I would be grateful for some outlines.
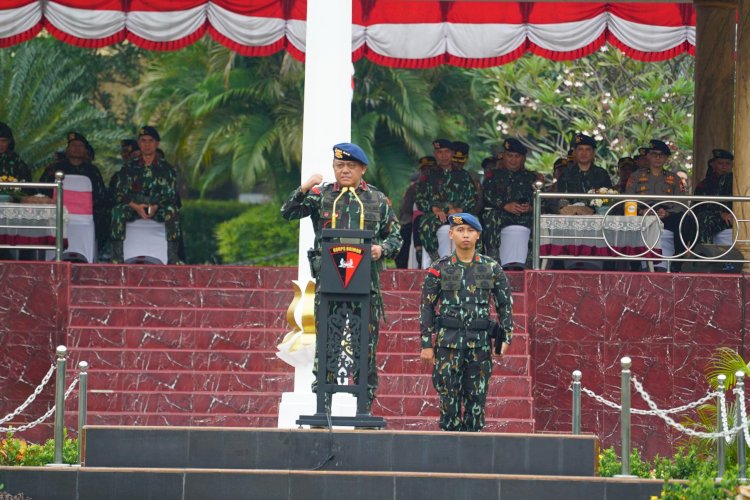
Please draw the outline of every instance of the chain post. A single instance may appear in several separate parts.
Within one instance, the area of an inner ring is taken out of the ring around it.
[[[63,237],[64,239],[63,228],[64,222],[63,187],[64,173],[60,171],[55,172],[56,210],[56,221],[55,234],[56,238],[55,249],[55,261],[60,262],[62,258],[63,248]]]
[[[78,419],[78,431],[77,435],[78,443],[78,460],[79,464],[83,465],[83,446],[84,442],[83,435],[83,429],[86,423],[87,415],[87,371],[89,366],[86,361],[81,361],[78,366],[79,370],[79,396]]]
[[[581,434],[581,385],[582,373],[579,369],[572,372],[572,390],[573,394],[572,407],[572,434],[577,435]]]
[[[65,382],[65,376],[67,348],[61,345],[56,348],[57,360],[55,403],[54,440],[54,454],[53,465],[63,465],[63,452],[62,452],[64,436],[64,415],[65,393],[66,389]]]
[[[542,211],[541,206],[542,201],[540,195],[542,191],[543,185],[542,181],[537,181],[533,184],[534,188],[533,220],[532,243],[532,265],[534,270],[540,270],[540,247],[541,241],[540,237],[541,215]]]
[[[744,431],[741,429],[737,434],[737,443],[738,449],[737,453],[738,463],[738,479],[743,482],[747,480],[746,447]],[[735,427],[741,427],[743,423],[742,406],[740,403],[740,398],[744,398],[744,380],[745,374],[742,370],[735,373],[737,394],[735,406],[736,410]]]
[[[725,472],[725,439],[720,436],[717,440],[717,481],[721,480]],[[725,431],[723,424],[722,411],[722,397],[719,395],[716,402],[717,412],[717,432],[720,434]],[[726,375],[720,374],[717,378],[717,391],[722,394],[725,392]]]
[[[621,359],[621,453],[622,467],[621,474],[615,477],[633,477],[630,472],[630,453],[631,423],[631,392],[630,388],[631,380],[631,375],[630,368],[632,364],[631,358],[626,356]]]

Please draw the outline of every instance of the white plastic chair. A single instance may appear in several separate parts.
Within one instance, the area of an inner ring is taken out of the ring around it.
[[[63,260],[81,260],[81,256],[87,263],[94,263],[97,258],[97,249],[93,211],[93,200],[91,180],[87,176],[77,175],[66,175],[63,181],[63,203],[69,215],[66,232],[68,244],[62,255]],[[54,260],[54,251],[47,251],[46,256],[47,260]]]
[[[165,224],[160,222],[148,219],[140,219],[126,224],[126,233],[123,247],[124,259],[126,263],[155,263],[157,261],[162,264],[166,264],[168,260],[167,242]]]

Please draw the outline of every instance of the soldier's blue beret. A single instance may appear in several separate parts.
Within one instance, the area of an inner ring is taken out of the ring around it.
[[[574,135],[572,147],[575,148],[579,146],[585,145],[586,146],[590,146],[595,149],[597,145],[595,140],[591,137],[582,133],[578,133]]]
[[[527,155],[528,151],[527,147],[523,145],[520,141],[514,138],[509,138],[505,140],[503,145],[504,151],[517,153],[523,155]]]
[[[660,140],[652,139],[649,143],[649,147],[648,145],[649,152],[654,151],[660,152],[666,155],[671,155],[671,151],[668,145],[664,142]]]
[[[721,159],[734,160],[734,158],[733,154],[729,151],[721,149],[713,149],[712,152],[712,159]]]
[[[478,219],[474,215],[467,213],[458,213],[447,216],[451,227],[465,224],[470,226],[478,231],[482,232],[482,226]]]
[[[139,138],[144,136],[148,136],[152,137],[155,141],[160,141],[160,136],[158,132],[154,127],[150,126],[144,126],[139,129],[138,136]]]
[[[452,149],[454,143],[450,140],[440,138],[442,139],[435,139],[432,144],[434,149],[440,149],[445,148]]]
[[[340,143],[333,146],[334,159],[359,162],[365,165],[368,165],[369,161],[364,151],[358,145],[351,143]]]

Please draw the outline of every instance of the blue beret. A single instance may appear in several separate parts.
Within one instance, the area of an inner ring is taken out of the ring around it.
[[[528,153],[528,149],[518,140],[514,138],[510,138],[505,140],[503,145],[504,151],[517,153],[522,155],[526,155]]]
[[[482,228],[481,224],[477,218],[473,215],[468,213],[459,213],[455,214],[448,215],[448,219],[451,227],[466,224],[481,232]]]
[[[158,132],[154,127],[150,126],[144,126],[139,129],[138,136],[139,138],[143,136],[148,136],[152,137],[155,141],[160,141],[160,136]]]
[[[350,161],[357,161],[365,165],[368,165],[369,161],[364,151],[358,145],[351,143],[340,143],[333,146],[334,159]]]
[[[671,151],[668,145],[664,141],[654,139],[649,142],[648,151],[657,151],[662,153],[666,155],[671,155]]]
[[[577,133],[574,137],[573,144],[573,148],[583,145],[590,146],[596,150],[596,141],[591,137],[585,134]]]

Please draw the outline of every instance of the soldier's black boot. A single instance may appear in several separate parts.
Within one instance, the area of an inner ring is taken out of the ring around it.
[[[168,264],[181,265],[185,264],[179,259],[179,242],[170,240],[168,243],[168,249],[167,247],[168,253]]]
[[[116,264],[120,264],[124,263],[124,259],[123,240],[112,240],[111,244],[112,250],[112,257],[111,262]]]

